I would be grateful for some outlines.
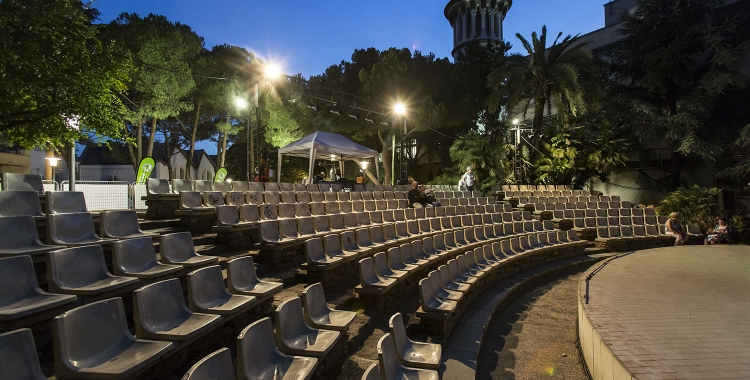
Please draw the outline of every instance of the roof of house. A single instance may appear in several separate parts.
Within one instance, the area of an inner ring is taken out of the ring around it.
[[[113,165],[132,165],[130,155],[125,145],[118,142],[110,142],[109,147],[105,145],[99,146],[86,146],[79,159],[80,165],[96,165],[100,166]],[[167,145],[162,143],[155,143],[153,148],[152,157],[155,161],[166,165],[170,160],[171,156],[178,154],[182,154],[187,160],[188,154],[179,148],[174,148],[171,155],[167,153]],[[198,169],[203,159],[204,155],[211,165],[215,166],[214,160],[203,150],[196,150],[194,155],[192,164],[193,168]]]

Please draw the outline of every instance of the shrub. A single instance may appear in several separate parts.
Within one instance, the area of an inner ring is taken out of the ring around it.
[[[718,190],[715,188],[706,188],[696,185],[681,188],[668,195],[660,204],[656,209],[659,215],[668,215],[673,212],[679,212],[681,222],[685,224],[696,224],[700,226],[702,231],[706,231],[710,227],[714,226],[719,216],[718,197]]]

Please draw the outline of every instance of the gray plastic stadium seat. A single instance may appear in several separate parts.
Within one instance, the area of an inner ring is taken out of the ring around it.
[[[249,204],[258,205],[263,204],[263,193],[261,192],[253,191],[249,191],[245,193],[245,195],[247,204]]]
[[[251,380],[260,379],[264,380],[285,379],[306,380],[311,378],[314,373],[318,363],[316,358],[296,356],[290,356],[280,353],[274,342],[274,333],[271,319],[266,317],[255,322],[246,327],[239,335],[237,339],[237,372],[240,380]]]
[[[392,333],[388,333],[379,339],[377,346],[379,368],[381,369],[381,378],[386,379],[408,379],[431,380],[438,380],[439,376],[438,372],[434,370],[421,369],[404,367],[398,361],[398,354],[395,347]]]
[[[125,239],[146,237],[151,238],[158,237],[158,234],[143,232],[139,226],[137,214],[135,210],[124,210],[120,211],[106,211],[101,214],[101,233],[104,238]]]
[[[116,239],[104,239],[99,237],[95,232],[93,218],[91,214],[87,213],[71,213],[69,214],[49,214],[47,217],[47,224],[48,242],[59,245],[72,247],[95,244],[108,244],[114,242]]]
[[[343,261],[341,257],[331,257],[326,254],[321,238],[308,239],[305,243],[307,266],[334,266],[339,264]]]
[[[193,186],[193,181],[189,180],[177,179],[173,179],[172,182],[172,192],[179,194],[180,193],[186,191],[194,191]]]
[[[34,191],[0,191],[0,217],[31,216],[35,219],[39,219],[43,220],[46,217],[42,210],[38,193]]]
[[[233,185],[231,181],[218,181],[214,182],[214,190],[219,191],[223,193],[225,193],[229,192],[233,190]]]
[[[239,217],[241,221],[246,222],[250,222],[254,224],[258,224],[261,221],[259,207],[253,204],[244,205],[239,207]]]
[[[379,363],[376,362],[367,368],[361,378],[361,380],[380,380],[381,378]]]
[[[202,212],[209,213],[214,211],[213,207],[204,206],[202,196],[200,192],[194,191],[181,191],[180,194],[180,210],[185,211]]]
[[[136,339],[128,330],[122,298],[114,298],[79,307],[54,318],[52,323],[55,363],[55,378],[60,379],[119,379],[132,377],[152,366],[172,348],[172,343]]]
[[[228,205],[217,206],[216,211],[217,229],[222,230],[230,229],[230,231],[247,229],[257,225],[257,222],[245,221],[240,220],[239,214],[239,210],[238,206]]]
[[[346,331],[353,321],[356,316],[355,312],[339,310],[332,310],[327,306],[322,284],[316,283],[305,288],[301,295],[306,323],[315,328],[342,331]]]
[[[22,317],[30,323],[34,323],[29,317],[76,301],[76,297],[71,295],[50,294],[40,290],[32,261],[29,256],[17,256],[0,259],[0,298],[0,326],[11,321],[19,321]]]
[[[235,380],[231,354],[228,348],[222,348],[203,358],[188,370],[182,379],[185,380]]]
[[[229,293],[225,287],[221,267],[216,265],[196,270],[187,275],[188,297],[190,309],[196,312],[234,316],[247,310],[257,303],[257,298],[252,296],[236,295]]]
[[[84,194],[83,192],[59,191],[57,192],[46,192],[47,206],[50,214],[75,213],[87,213],[88,211],[85,200]]]
[[[264,183],[260,182],[249,182],[248,187],[249,187],[249,191],[256,192],[261,192],[261,193],[265,191]]]
[[[196,267],[218,263],[218,258],[214,256],[203,256],[196,253],[191,234],[188,232],[181,233],[166,234],[160,236],[160,254],[162,261],[166,263],[182,265],[187,268]]]
[[[209,192],[214,190],[214,182],[211,180],[197,180],[195,181],[194,182],[194,190],[202,193],[205,192]]]
[[[41,175],[6,173],[2,173],[2,191],[33,191],[43,196],[44,192],[42,179]]]
[[[45,380],[48,378],[42,373],[37,354],[32,333],[30,329],[21,329],[9,332],[0,335],[0,373],[3,379],[12,380]]]
[[[445,313],[454,311],[457,306],[457,302],[450,300],[438,299],[435,295],[429,278],[424,278],[419,281],[420,297],[421,308],[426,312],[434,312]]]
[[[233,191],[243,192],[243,193],[249,190],[249,186],[247,181],[233,181],[232,183],[232,187]]]
[[[395,348],[396,353],[396,357],[403,366],[437,370],[441,362],[441,346],[438,344],[416,342],[412,341],[407,337],[401,313],[396,313],[389,319],[389,327]]]
[[[33,217],[29,216],[17,216],[15,217],[0,217],[0,249],[0,256],[31,255],[37,257],[53,250],[61,248],[57,246],[41,244]]]
[[[397,279],[380,277],[377,273],[372,258],[366,258],[359,261],[360,282],[361,288],[372,288],[379,289],[384,291],[390,288],[396,284]]]
[[[283,290],[283,284],[281,283],[260,280],[257,275],[255,270],[254,259],[250,256],[246,256],[227,261],[227,280],[228,290],[234,294],[248,295],[263,299],[269,298]]]
[[[404,277],[408,272],[400,270],[395,270],[389,267],[388,263],[388,259],[385,252],[379,252],[374,254],[372,258],[373,259],[376,272],[379,277],[392,278],[400,278]]]
[[[137,277],[141,279],[168,278],[174,277],[183,267],[179,265],[162,264],[156,261],[156,255],[154,246],[151,238],[146,237],[142,238],[129,239],[116,242],[113,246],[112,263],[114,274],[122,276],[128,276]]]
[[[300,298],[291,298],[281,303],[277,308],[275,312],[276,336],[276,342],[281,351],[290,355],[302,355],[311,356],[319,358],[325,357],[335,344],[340,336],[340,332],[336,331],[310,328],[305,322],[303,313],[302,302]]]
[[[224,196],[221,191],[204,191],[203,194],[203,202],[205,206],[213,208],[224,205]]]
[[[213,327],[220,323],[221,316],[208,314],[194,313],[189,310],[185,304],[180,279],[171,279],[145,286],[133,292],[134,319],[137,337],[143,339],[175,341],[186,341],[205,333]]]
[[[433,296],[441,300],[450,300],[458,302],[462,299],[463,293],[461,292],[448,290],[443,288],[440,283],[440,279],[438,271],[431,271],[427,277],[430,281],[433,294]]]
[[[132,287],[138,285],[138,278],[132,277],[114,276],[108,271],[101,246],[93,245],[80,247],[63,249],[49,253],[47,260],[47,279],[50,292],[79,295],[86,297],[101,297],[124,293],[130,291]]]

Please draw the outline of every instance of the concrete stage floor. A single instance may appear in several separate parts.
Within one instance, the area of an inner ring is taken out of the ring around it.
[[[661,248],[634,252],[596,265],[584,274],[579,284],[579,335],[585,360],[594,379],[750,379],[750,247],[742,245],[724,246],[690,246]],[[588,290],[588,304],[586,303],[587,281],[589,277]]]

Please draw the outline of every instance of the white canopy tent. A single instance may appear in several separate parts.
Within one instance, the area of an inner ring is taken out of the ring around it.
[[[278,150],[277,172],[276,177],[280,183],[281,171],[282,155],[289,155],[299,157],[309,157],[309,165],[308,178],[312,178],[315,159],[332,160],[339,161],[341,173],[343,173],[343,164],[344,160],[353,158],[366,159],[377,159],[378,152],[356,143],[338,134],[316,131]],[[375,162],[377,178],[379,178],[379,165]]]

